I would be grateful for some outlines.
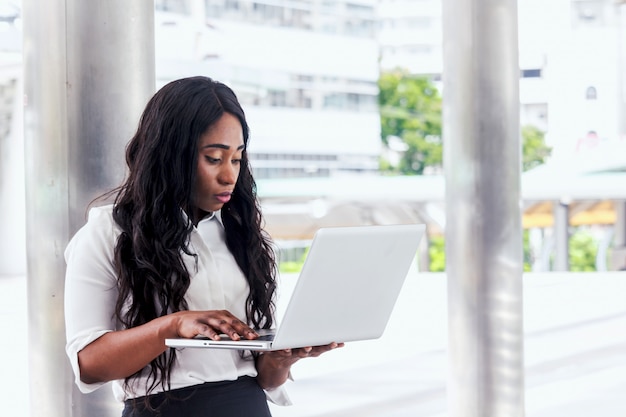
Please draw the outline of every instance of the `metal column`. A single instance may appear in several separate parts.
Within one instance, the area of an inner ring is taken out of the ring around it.
[[[618,31],[618,69],[618,84],[619,88],[618,97],[619,121],[619,133],[621,136],[621,140],[626,141],[626,0],[616,0],[616,16]],[[616,218],[611,264],[611,269],[624,270],[626,267],[626,201],[620,200],[615,201]]]
[[[64,349],[65,339],[63,300],[65,266],[63,252],[70,237],[85,221],[86,206],[95,196],[119,183],[124,175],[124,146],[136,127],[140,112],[155,88],[154,61],[154,2],[115,0],[103,2],[87,2],[80,0],[23,0],[24,34],[24,85],[26,105],[24,114],[26,166],[27,240],[30,388],[30,415],[35,416],[57,417],[119,415],[119,405],[112,403],[110,389],[105,388],[85,397],[74,389],[73,378]]]
[[[520,176],[519,75],[517,29],[517,2],[513,0],[443,0],[443,30],[444,70],[443,74],[444,162],[446,185],[446,248],[448,284],[449,342],[448,416],[455,417],[524,416],[522,284],[522,245]]]
[[[554,203],[553,213],[554,221],[553,229],[554,227],[555,250],[553,271],[569,271],[570,262],[569,261],[569,242],[570,238],[569,227],[569,202],[559,201]]]
[[[620,200],[614,201],[616,215],[616,219],[614,229],[613,248],[611,258],[611,270],[626,270],[626,201]]]

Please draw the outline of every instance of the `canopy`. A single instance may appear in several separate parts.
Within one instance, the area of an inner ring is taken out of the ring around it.
[[[319,227],[370,224],[382,224],[422,222],[428,224],[430,234],[441,233],[445,227],[445,181],[443,176],[347,176],[343,177],[270,179],[257,180],[258,193],[266,222],[266,228],[273,237],[279,239],[309,239]],[[560,170],[544,166],[522,174],[522,192],[523,224],[524,228],[553,226],[553,208],[555,203],[569,204],[570,209],[570,224],[576,226],[588,224],[613,224],[616,218],[615,201],[626,201],[626,172],[585,173]]]

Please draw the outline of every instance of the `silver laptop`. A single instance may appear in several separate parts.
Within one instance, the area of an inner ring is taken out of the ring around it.
[[[334,342],[345,342],[380,338],[384,331],[410,267],[415,260],[419,242],[425,232],[425,224],[401,225],[340,227],[321,228],[316,233],[301,272],[283,316],[274,331],[259,331],[259,339],[234,341],[225,336],[219,342],[205,337],[166,339],[166,345],[172,347],[225,348],[229,349],[270,350],[324,345]]]

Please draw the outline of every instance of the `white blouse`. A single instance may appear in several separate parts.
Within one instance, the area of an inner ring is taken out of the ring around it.
[[[123,329],[122,325],[116,320],[114,311],[118,293],[113,258],[114,249],[120,230],[112,217],[112,205],[92,208],[89,213],[88,221],[69,242],[65,252],[65,259],[67,264],[65,290],[66,349],[75,375],[75,381],[81,392],[88,393],[100,387],[104,383],[86,384],[79,378],[78,352],[105,333]],[[192,256],[182,255],[191,277],[190,286],[185,297],[190,310],[227,310],[240,319],[246,321],[245,307],[249,289],[246,279],[226,245],[224,229],[219,212],[201,220],[190,236],[190,250],[198,255],[197,264]],[[236,379],[245,375],[255,377],[257,372],[253,358],[242,358],[238,350],[204,349],[177,349],[177,360],[171,372],[171,388],[175,389],[202,383]],[[133,380],[132,390],[124,391],[123,380],[113,381],[113,390],[116,399],[120,401],[145,395],[146,376]],[[289,405],[290,401],[283,386],[266,392],[268,399],[280,405]],[[159,392],[160,386],[153,393]]]

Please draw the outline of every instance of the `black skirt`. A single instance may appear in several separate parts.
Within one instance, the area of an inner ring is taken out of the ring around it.
[[[265,394],[254,378],[245,376],[233,381],[211,382],[155,394],[148,396],[149,406],[145,403],[146,396],[125,401],[122,417],[271,417]]]

